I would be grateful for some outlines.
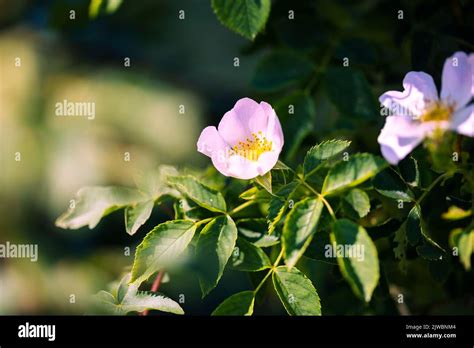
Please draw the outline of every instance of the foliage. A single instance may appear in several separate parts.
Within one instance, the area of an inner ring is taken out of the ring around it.
[[[472,218],[473,166],[468,155],[472,140],[460,138],[447,146],[464,146],[459,162],[444,157],[445,167],[433,166],[431,149],[420,148],[396,166],[391,166],[375,152],[375,144],[368,144],[379,114],[374,93],[379,77],[368,68],[380,52],[372,47],[372,33],[360,24],[375,5],[370,1],[367,6],[324,1],[317,5],[302,5],[296,9],[312,10],[306,13],[296,12],[302,19],[296,23],[306,28],[305,19],[330,28],[334,34],[308,32],[296,38],[276,24],[288,19],[289,13],[283,2],[270,14],[271,2],[247,0],[225,1],[212,0],[212,7],[219,21],[231,30],[251,40],[250,53],[268,44],[272,50],[260,60],[250,85],[273,101],[285,133],[285,152],[280,163],[267,175],[248,181],[231,180],[236,186],[219,184],[221,175],[212,170],[194,173],[162,168],[156,176],[158,190],[146,193],[140,189],[105,187],[86,188],[79,191],[75,205],[56,222],[62,228],[95,227],[102,217],[124,207],[127,233],[133,234],[148,220],[154,206],[162,204],[164,196],[170,197],[176,218],[163,222],[150,231],[136,249],[128,286],[132,294],[121,299],[116,295],[101,293],[100,297],[109,306],[121,305],[121,313],[149,308],[176,313],[181,309],[165,298],[137,301],[134,292],[157,272],[178,263],[184,253],[189,252],[196,265],[202,296],[210,296],[228,269],[248,273],[255,285],[253,289],[236,293],[227,298],[214,310],[213,315],[252,315],[264,296],[269,296],[269,284],[289,315],[318,315],[334,312],[318,294],[325,284],[318,283],[309,264],[320,262],[328,264],[334,277],[341,280],[338,285],[354,295],[351,300],[375,311],[378,297],[391,298],[387,273],[405,272],[408,266],[419,261],[425,265],[434,281],[443,284],[450,272],[442,272],[446,264],[460,273],[470,269],[474,242],[474,225]],[[425,61],[427,70],[436,64],[428,64],[431,54],[418,51],[417,41],[424,27],[420,25],[410,34],[414,67]],[[390,50],[379,63],[387,70],[400,53],[387,43],[387,33],[382,32],[378,39]],[[442,45],[467,49],[473,46],[459,38],[443,36]],[[320,126],[315,120],[319,113],[329,120],[334,114],[335,124]],[[433,57],[446,56],[442,46]],[[350,67],[345,67],[341,60],[350,57]],[[354,128],[363,129],[362,135],[348,130]],[[347,135],[334,140],[336,132]],[[432,204],[437,204],[444,211],[435,210]],[[441,233],[436,225],[441,223],[443,227]]]

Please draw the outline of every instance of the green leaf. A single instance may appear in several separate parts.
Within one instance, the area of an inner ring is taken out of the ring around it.
[[[322,261],[327,264],[337,265],[337,261],[334,259],[329,259],[325,254],[326,249],[328,245],[331,245],[329,231],[324,230],[320,230],[315,234],[301,260],[304,260],[304,258],[307,258],[315,260]],[[319,224],[321,227],[322,221]],[[323,212],[324,217],[325,212]]]
[[[299,182],[294,181],[286,185],[282,186],[272,198],[269,205],[267,218],[268,222],[268,233],[271,234],[273,233],[277,225],[283,216],[288,207],[289,203],[290,197],[297,187]]]
[[[406,258],[407,248],[406,225],[405,223],[401,225],[399,229],[395,232],[394,241],[394,242],[398,244],[393,248],[395,259],[396,257],[399,261],[399,265],[400,269],[402,272],[406,272],[406,268],[407,260]]]
[[[256,177],[254,180],[267,191],[267,192],[272,193],[272,178],[271,171],[270,171],[265,174],[261,176]]]
[[[103,6],[104,0],[91,0],[89,7],[89,17],[90,19],[94,19],[99,15],[101,7]],[[107,0],[107,4],[106,11],[109,15],[115,12],[120,6],[122,2],[122,0]]]
[[[269,191],[259,189],[259,187],[254,186],[240,194],[239,197],[240,198],[247,201],[267,201],[271,197],[268,192]]]
[[[321,306],[319,296],[311,281],[300,271],[296,267],[289,270],[284,266],[278,266],[272,276],[274,287],[281,301],[289,315],[310,316],[317,316],[321,315]]]
[[[268,92],[282,89],[296,83],[301,80],[306,79],[310,76],[314,69],[314,67],[311,61],[304,57],[288,51],[277,51],[271,53],[263,58],[259,63],[251,83],[255,89]]]
[[[289,167],[283,162],[279,160],[278,160],[274,167],[273,166],[273,170],[291,170],[291,168]]]
[[[267,234],[267,222],[265,218],[249,218],[247,219],[239,219],[236,223],[239,233],[243,236],[249,241],[256,246],[261,248],[264,247],[269,247],[278,244],[279,240],[278,236],[274,235]]]
[[[230,265],[235,269],[241,271],[253,272],[262,270],[267,269],[271,267],[271,263],[268,257],[262,249],[249,242],[242,238],[238,238],[233,252],[230,261]]]
[[[330,141],[325,141],[312,147],[307,153],[304,160],[304,173],[305,177],[310,176],[318,167],[322,163],[326,160],[340,153],[350,146],[351,142],[346,140],[328,140]]]
[[[408,215],[405,223],[406,235],[407,241],[413,246],[417,245],[421,239],[422,233],[421,211],[420,206],[416,204],[410,211]]]
[[[103,0],[91,0],[89,7],[89,18],[92,19],[96,18],[98,15],[100,11],[100,7],[102,6]]]
[[[217,17],[221,23],[229,29],[245,37],[250,40],[253,40],[259,32],[263,30],[270,13],[271,5],[271,0],[235,0],[231,1],[221,0],[212,0],[212,7]]]
[[[228,216],[219,216],[214,219],[205,226],[199,237],[196,248],[196,254],[198,263],[200,270],[199,279],[203,297],[207,295],[218,283],[223,273],[225,267],[234,249],[237,237],[237,229],[233,220]]]
[[[331,100],[334,104],[345,117],[349,117],[353,116],[363,119],[373,119],[379,115],[378,106],[370,88],[370,86],[362,72],[346,67],[334,67],[327,70],[325,78],[325,86]]]
[[[349,191],[349,193],[345,196],[345,200],[352,208],[358,215],[361,218],[365,216],[369,213],[370,209],[370,200],[368,196],[365,192],[361,190],[356,188]]]
[[[140,202],[132,206],[128,206],[125,210],[125,224],[127,233],[131,235],[135,234],[139,227],[143,225],[149,218],[152,212],[154,204],[154,200],[147,200],[149,201]]]
[[[88,225],[90,229],[93,229],[103,217],[118,209],[141,202],[147,201],[149,198],[138,190],[122,187],[109,186],[105,187],[94,186],[92,187],[85,187],[80,189],[77,194],[76,199],[72,201],[71,208],[56,220],[56,226],[66,229],[76,229]]]
[[[123,0],[108,0],[106,11],[109,14],[116,12],[120,6]]]
[[[255,297],[255,293],[252,291],[245,291],[238,293],[231,296],[225,300],[213,311],[211,315],[216,316],[251,316],[253,313]]]
[[[420,174],[417,160],[412,157],[413,156],[409,156],[399,162],[398,166],[401,174],[405,182],[409,185],[413,187],[418,187],[420,184]]]
[[[409,202],[414,200],[414,195],[410,189],[407,186],[401,177],[393,169],[389,167],[377,174],[374,178],[372,182],[374,187],[376,191],[385,196],[394,199],[398,201]]]
[[[131,281],[139,283],[147,279],[158,270],[176,262],[178,258],[187,247],[194,235],[196,228],[195,222],[184,220],[168,221],[157,226],[153,230],[149,232],[143,240],[137,247],[133,264]]]
[[[132,312],[142,312],[145,310],[157,310],[177,314],[184,314],[184,312],[178,303],[169,298],[159,294],[138,291],[138,283],[128,284],[130,278],[130,274],[127,274],[120,283],[118,293],[121,297],[117,297],[105,291],[100,291],[95,298],[99,303],[109,314],[122,315]]]
[[[295,204],[287,217],[283,228],[282,241],[287,268],[292,268],[303,254],[311,241],[312,237],[316,231],[323,206],[323,202],[318,198],[313,198],[309,197]]]
[[[425,259],[432,261],[442,260],[444,254],[444,250],[437,244],[432,240],[427,240],[425,239],[422,244],[416,247],[416,252],[417,250],[418,255]]]
[[[183,198],[179,199],[174,202],[175,215],[175,219],[191,220],[195,221],[199,221],[204,219],[208,217],[212,214],[207,209],[203,208],[192,201],[183,197]]]
[[[379,279],[379,265],[376,247],[364,228],[346,219],[340,219],[334,223],[331,235],[331,239],[341,273],[348,282],[356,295],[367,302],[369,302]]]
[[[405,223],[406,235],[408,242],[413,246],[417,245],[421,239],[422,244],[417,246],[416,250],[419,255],[424,258],[430,260],[438,260],[442,259],[443,255],[445,254],[445,250],[430,237],[427,232],[425,228],[422,220],[421,211],[421,207],[417,204],[415,204],[408,214],[407,219]]]
[[[468,230],[470,229],[461,229],[459,228],[452,231],[450,235],[450,244],[452,248],[457,248],[458,255],[461,262],[467,271],[471,269],[471,256],[473,252],[474,248],[474,229]]]
[[[447,212],[446,212],[442,214],[442,218],[446,220],[460,220],[468,217],[472,215],[472,210],[465,210],[456,206],[450,206]]]
[[[168,177],[173,176],[178,176],[179,173],[175,167],[167,165],[160,165],[156,170],[144,171],[139,171],[134,174],[134,180],[137,187],[140,191],[144,192],[149,195],[149,197],[155,200],[163,195],[168,195],[176,197],[180,194],[174,189],[169,187],[167,183]]]
[[[285,145],[283,150],[286,157],[291,158],[295,156],[303,140],[313,131],[316,117],[316,109],[314,100],[307,95],[301,92],[297,92],[278,101],[275,106],[275,110],[281,121],[283,129],[285,129]]]
[[[350,187],[356,186],[375,175],[385,167],[387,166],[387,163],[380,157],[365,153],[351,155],[348,160],[339,162],[330,170],[323,183],[322,193],[325,195],[338,193]]]
[[[180,192],[200,206],[211,211],[218,212],[226,212],[226,203],[221,193],[202,184],[194,177],[188,175],[186,176],[177,176],[168,178],[168,182]]]

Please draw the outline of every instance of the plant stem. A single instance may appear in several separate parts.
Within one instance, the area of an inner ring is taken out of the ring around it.
[[[301,177],[302,176],[297,175],[299,181],[304,185],[320,199],[321,199],[323,203],[326,207],[333,220],[336,221],[337,219],[335,214],[331,206],[324,196],[318,192]]]
[[[232,215],[242,210],[251,205],[256,203],[255,199],[250,201],[248,201],[236,207],[229,212],[229,215]]]
[[[157,276],[153,283],[151,288],[150,291],[153,292],[157,292],[159,288],[165,272],[165,270],[163,269],[159,271]],[[143,317],[144,316],[148,315],[149,311],[148,309],[142,312]]]
[[[280,261],[283,256],[283,248],[280,252],[280,253],[272,266],[272,267],[264,277],[260,283],[258,285],[254,291],[255,294],[259,291],[265,282],[268,278],[274,271],[278,265]]]
[[[202,224],[204,224],[212,220],[213,219],[215,218],[213,217],[209,217],[211,218],[207,218],[199,221],[195,223],[196,227],[196,228]]]
[[[282,162],[280,162],[284,165],[293,173],[300,183],[304,185],[305,186],[320,199],[321,199],[323,203],[326,207],[333,220],[336,221],[337,219],[335,214],[330,204],[329,203],[322,194],[318,192],[310,185],[305,181],[303,177],[299,175],[291,168]]]
[[[440,181],[453,175],[455,172],[450,171],[441,175],[432,182],[431,184],[415,203],[415,205],[419,205],[421,202],[431,191]]]

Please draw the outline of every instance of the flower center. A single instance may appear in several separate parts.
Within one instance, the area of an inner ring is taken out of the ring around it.
[[[435,102],[437,103],[433,103],[421,117],[421,121],[423,122],[434,121],[446,121],[450,119],[454,108],[450,105],[447,105],[440,102]]]
[[[259,134],[253,133],[251,134],[252,138],[246,138],[245,141],[241,141],[237,144],[231,150],[232,154],[236,154],[246,158],[246,159],[254,161],[258,160],[259,156],[265,152],[271,151],[272,147],[272,141],[268,141],[261,131],[257,133]]]

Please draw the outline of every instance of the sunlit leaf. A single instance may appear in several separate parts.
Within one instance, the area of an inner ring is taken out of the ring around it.
[[[229,297],[220,304],[212,313],[213,316],[249,316],[253,314],[254,303],[255,299],[255,293],[252,291],[244,291],[233,295]]]
[[[341,272],[350,285],[354,293],[359,297],[369,303],[379,279],[379,262],[376,247],[364,228],[346,219],[340,219],[334,223],[331,235],[331,239],[337,258]]]
[[[316,170],[320,164],[326,160],[335,156],[343,151],[350,146],[351,142],[346,140],[329,140],[321,143],[312,147],[306,154],[304,161],[304,176],[310,176],[312,172]]]
[[[348,160],[339,162],[330,170],[325,179],[323,185],[322,192],[324,195],[337,193],[347,188],[356,186],[372,177],[387,166],[387,164],[384,160],[377,156],[366,153],[361,153],[350,156]]]
[[[104,187],[94,186],[92,187],[84,187],[78,191],[76,199],[71,202],[71,208],[56,220],[56,226],[63,228],[76,229],[88,225],[91,230],[98,224],[101,218],[116,210],[120,209],[126,206],[135,204],[146,201],[150,198],[138,190],[122,187],[108,186]]]
[[[212,0],[212,7],[216,15],[221,23],[231,30],[245,37],[250,40],[253,40],[260,31],[264,28],[270,12],[271,6],[271,0],[235,0],[231,1],[221,0]]]
[[[168,182],[179,191],[197,204],[209,210],[217,212],[226,212],[226,203],[221,193],[201,183],[195,178],[189,175],[185,176],[168,177]]]
[[[132,276],[131,281],[140,283],[148,278],[157,271],[177,261],[178,258],[187,247],[194,235],[196,227],[194,222],[185,220],[168,221],[157,226],[153,230],[149,232],[143,240],[138,246],[136,250],[132,271]]]
[[[283,230],[282,241],[286,263],[289,268],[293,267],[301,256],[303,255],[310,242],[312,237],[316,231],[323,206],[323,202],[318,198],[307,198],[295,204],[286,218]]]
[[[125,222],[126,230],[128,234],[133,235],[149,218],[152,212],[154,204],[154,200],[147,200],[149,201],[140,202],[132,206],[128,206],[125,210]]]
[[[274,287],[288,314],[300,316],[317,316],[321,315],[321,306],[319,296],[311,281],[300,271],[296,267],[289,270],[284,266],[278,266],[272,276]]]
[[[214,219],[205,226],[199,237],[196,248],[196,255],[199,268],[199,279],[203,297],[207,295],[218,283],[224,271],[226,265],[234,249],[237,237],[237,229],[233,220],[228,216],[219,216]]]

